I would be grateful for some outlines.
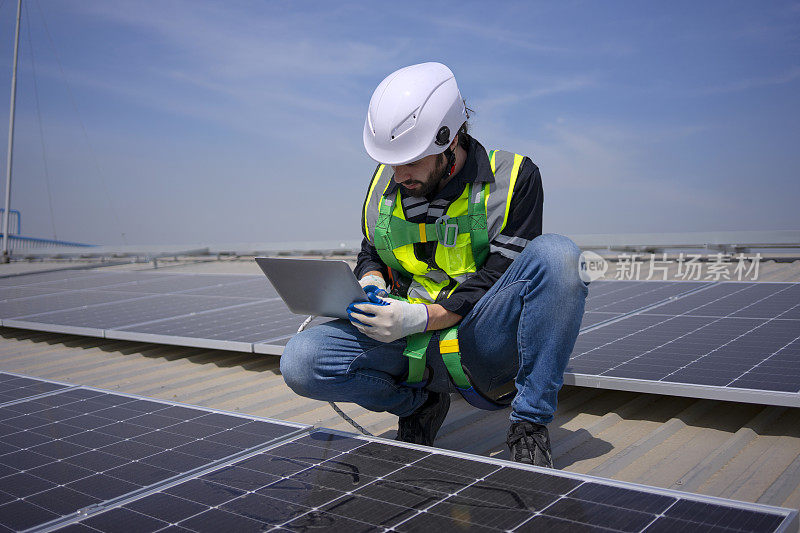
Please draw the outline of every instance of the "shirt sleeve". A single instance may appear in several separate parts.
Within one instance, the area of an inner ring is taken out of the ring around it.
[[[526,156],[521,165],[518,177],[515,185],[506,225],[502,232],[490,243],[490,252],[483,267],[463,283],[446,299],[439,302],[444,308],[463,317],[473,308],[478,301],[497,281],[530,241],[542,234],[543,190],[539,168]]]
[[[383,274],[384,278],[388,283],[388,275],[387,268],[381,260],[374,246],[364,237],[361,244],[361,249],[358,254],[356,268],[353,270],[358,280],[367,272],[372,271],[379,271]]]

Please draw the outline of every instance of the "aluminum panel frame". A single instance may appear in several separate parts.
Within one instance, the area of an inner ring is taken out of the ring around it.
[[[285,346],[260,343],[253,343],[253,353],[257,354],[281,356],[285,347]]]
[[[61,333],[75,335],[104,338],[104,329],[54,324],[51,324],[20,320],[8,319],[4,319],[1,324],[5,327],[11,327],[21,329],[57,333]]]
[[[152,343],[170,345],[233,351],[240,352],[253,353],[253,344],[239,341],[232,341],[176,336],[172,336],[132,331],[116,330],[104,330],[105,338],[117,340],[123,340]]]
[[[583,374],[564,372],[564,384],[583,387],[674,396],[758,404],[791,407],[800,407],[800,393],[761,390],[671,382]]]

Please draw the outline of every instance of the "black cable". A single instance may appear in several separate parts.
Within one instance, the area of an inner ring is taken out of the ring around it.
[[[365,436],[373,436],[373,435],[340,409],[332,400],[327,402],[338,415]],[[300,326],[296,332],[299,333],[307,327],[315,317],[313,316],[308,316]]]

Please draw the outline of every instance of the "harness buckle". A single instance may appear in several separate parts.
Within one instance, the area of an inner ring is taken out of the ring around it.
[[[436,232],[439,243],[448,248],[455,247],[457,238],[459,233],[458,222],[452,221],[448,215],[443,215],[435,221]]]

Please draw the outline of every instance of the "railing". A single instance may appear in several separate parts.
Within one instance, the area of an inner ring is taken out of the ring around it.
[[[715,231],[709,232],[606,234],[577,234],[569,235],[582,250],[629,252],[659,252],[668,250],[699,249],[708,252],[747,252],[753,250],[772,250],[783,249],[796,251],[800,246],[800,230],[750,230],[746,231]]]
[[[9,217],[9,235],[19,235],[21,232],[21,215],[20,211],[12,208],[9,212],[10,216]],[[0,207],[0,237],[3,233],[2,222],[3,216],[5,212],[4,208]]]
[[[10,234],[8,239],[9,243],[9,248],[12,253],[17,252],[33,250],[45,250],[57,248],[90,248],[95,246],[89,244],[73,242],[22,236]],[[0,240],[4,236],[0,231]]]

